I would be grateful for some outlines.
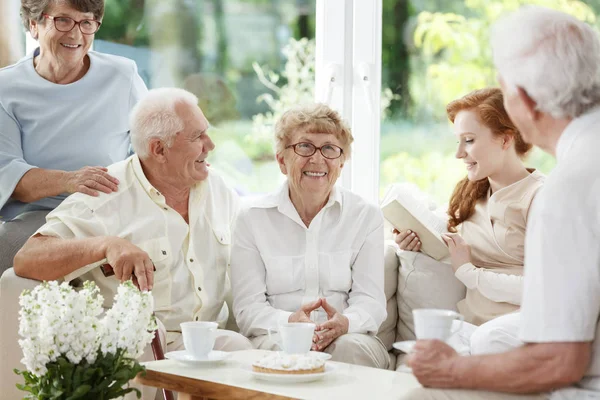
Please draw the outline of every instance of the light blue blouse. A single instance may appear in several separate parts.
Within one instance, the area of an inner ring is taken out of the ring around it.
[[[128,115],[133,106],[147,91],[134,62],[126,58],[90,51],[90,68],[84,77],[72,84],[60,85],[46,80],[36,73],[33,63],[34,52],[13,65],[0,70],[0,219],[9,219],[27,209],[54,209],[68,194],[45,198],[27,205],[10,198],[18,182],[27,171],[36,167],[47,169],[74,171],[86,166],[106,166],[125,159],[130,154],[130,145]]]

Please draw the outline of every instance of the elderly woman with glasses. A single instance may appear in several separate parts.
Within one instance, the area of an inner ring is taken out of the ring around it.
[[[345,163],[350,158],[351,133],[339,114],[322,103],[298,108],[285,112],[275,127],[276,157],[280,170],[288,178],[277,192],[250,201],[239,214],[234,233],[231,260],[231,272],[234,314],[241,331],[257,348],[275,350],[281,348],[276,336],[267,335],[269,328],[278,329],[279,324],[291,322],[313,322],[316,326],[311,350],[330,353],[334,360],[380,368],[388,368],[389,358],[385,347],[375,335],[386,316],[383,282],[383,220],[378,206],[367,202],[355,194],[335,185]]]
[[[21,0],[21,15],[24,26],[39,43],[39,48],[15,64],[0,70],[0,273],[11,266],[15,254],[31,234],[44,223],[46,214],[60,203],[69,193],[80,192],[93,196],[118,190],[118,180],[108,174],[105,166],[124,159],[130,154],[128,113],[147,90],[133,61],[120,57],[90,51],[94,36],[100,27],[104,11],[104,0]]]

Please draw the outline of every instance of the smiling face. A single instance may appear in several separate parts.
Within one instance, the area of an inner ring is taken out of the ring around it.
[[[33,20],[30,21],[30,31],[33,37],[38,39],[40,46],[40,52],[42,57],[47,57],[50,62],[55,64],[68,66],[83,62],[93,42],[95,35],[83,35],[80,30],[79,26],[75,25],[69,32],[61,32],[56,29],[53,20],[45,18],[40,22]],[[80,21],[86,19],[94,20],[94,14],[90,12],[86,13],[77,10],[73,8],[65,2],[58,1],[51,4],[49,9],[44,13],[56,18],[63,17],[68,17],[76,21]]]
[[[461,159],[466,164],[468,180],[473,181],[477,181],[494,175],[502,170],[505,160],[505,151],[507,147],[507,142],[511,138],[507,135],[495,135],[490,128],[482,123],[476,111],[472,110],[464,110],[457,113],[454,122],[454,133],[458,140],[458,146],[456,154],[456,158]]]
[[[312,156],[306,157],[301,156],[295,153],[293,148],[289,147],[277,155],[277,159],[282,173],[287,175],[289,184],[291,190],[303,196],[311,196],[316,195],[327,197],[341,173],[343,166],[343,156],[336,159],[326,159],[318,149]],[[317,147],[321,147],[329,144],[343,147],[339,140],[335,135],[327,133],[306,133],[298,132],[293,134],[289,144],[294,144],[302,142],[311,143]]]
[[[180,103],[175,106],[177,114],[182,118],[184,125],[184,130],[176,134],[171,146],[166,149],[164,154],[167,172],[171,180],[176,181],[180,186],[190,187],[199,182],[207,178],[209,172],[206,160],[207,154],[215,148],[214,144],[207,133],[208,126],[208,122],[199,108],[190,104],[184,103]]]

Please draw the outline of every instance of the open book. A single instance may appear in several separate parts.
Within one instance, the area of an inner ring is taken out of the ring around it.
[[[418,199],[415,195],[415,190],[411,190],[410,186],[399,184],[390,186],[384,197],[381,206],[384,217],[399,231],[412,230],[418,235],[421,242],[421,251],[436,260],[440,260],[449,255],[449,252],[441,234],[447,232],[447,220],[436,214],[430,210],[426,199]]]

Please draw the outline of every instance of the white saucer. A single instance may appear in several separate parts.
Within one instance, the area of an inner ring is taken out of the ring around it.
[[[416,340],[408,340],[406,341],[402,341],[393,343],[394,348],[403,352],[407,354],[411,353],[416,343]],[[464,355],[470,355],[470,350],[468,346],[455,344],[451,345],[459,354]]]
[[[408,340],[406,341],[402,341],[393,343],[393,347],[396,349],[408,354],[412,352],[413,347],[415,346],[416,342],[415,340]]]
[[[323,378],[328,375],[332,374],[336,369],[336,367],[327,363],[325,366],[325,372],[320,373],[304,374],[286,374],[264,373],[257,372],[253,371],[252,367],[253,366],[249,365],[242,367],[245,371],[249,372],[254,378],[266,381],[282,383],[299,383],[315,381]]]
[[[309,354],[316,356],[316,357],[325,361],[331,359],[332,357],[332,355],[328,353],[315,351],[310,351]]]
[[[225,360],[230,357],[230,353],[222,351],[216,351],[214,350],[209,353],[206,358],[199,359],[186,352],[184,349],[179,351],[175,351],[169,352],[165,354],[165,358],[173,360],[189,365],[204,365],[217,363]]]

